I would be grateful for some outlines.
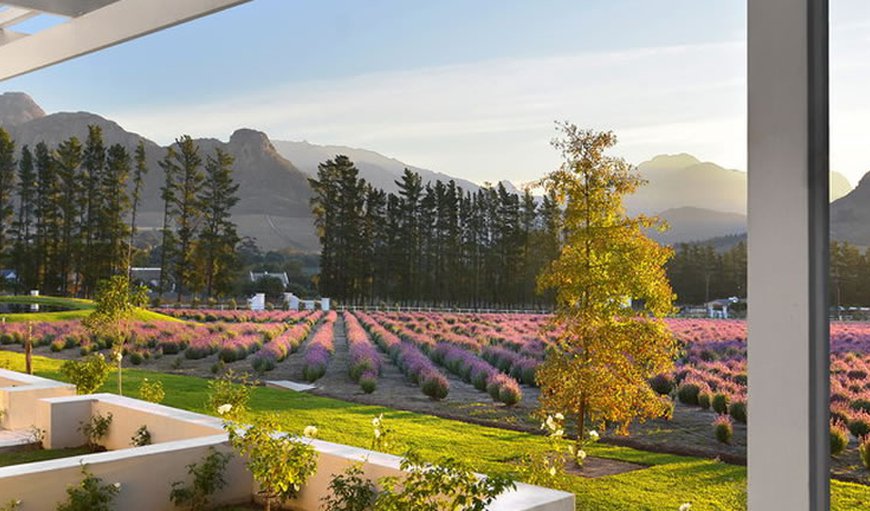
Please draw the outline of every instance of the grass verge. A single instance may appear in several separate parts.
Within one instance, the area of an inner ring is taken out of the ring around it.
[[[84,455],[92,453],[87,448],[81,447],[76,448],[57,449],[47,450],[26,450],[11,452],[0,453],[0,467],[64,458]]]
[[[94,308],[94,302],[90,300],[62,297],[18,295],[0,296],[0,303],[16,303],[46,305],[69,308],[70,310],[54,312],[0,314],[5,322],[46,322],[70,320],[79,320],[89,315]],[[136,309],[133,319],[141,321],[181,321],[175,318],[145,309]]]
[[[415,446],[428,458],[434,460],[447,456],[468,462],[478,471],[489,473],[511,472],[524,455],[545,450],[545,439],[539,436],[477,425],[383,407],[362,405],[290,391],[258,387],[253,394],[251,404],[253,413],[276,413],[286,431],[299,432],[307,425],[317,425],[320,439],[367,448],[371,438],[371,420],[382,412],[395,433],[389,452],[400,455],[407,447]],[[590,455],[642,464],[650,468],[594,479],[571,476],[565,489],[577,495],[577,510],[605,511],[638,510],[676,510],[682,503],[691,502],[693,509],[730,511],[745,509],[746,468],[711,460],[647,452],[624,447],[599,444],[590,449]],[[207,391],[207,379],[129,369],[124,372],[124,392],[136,397],[142,378],[161,379],[166,389],[165,404],[192,411],[203,412]],[[870,486],[832,481],[832,509],[840,511],[866,509],[870,498]],[[58,371],[61,361],[34,356],[35,373],[44,377],[63,379]],[[7,364],[14,370],[23,370],[23,355],[0,350],[0,364]],[[111,377],[102,391],[115,391],[115,380]]]

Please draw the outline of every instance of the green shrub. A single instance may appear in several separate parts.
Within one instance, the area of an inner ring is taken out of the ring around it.
[[[120,483],[109,484],[103,485],[101,479],[95,476],[87,470],[87,468],[84,464],[82,467],[83,480],[76,486],[69,486],[66,491],[68,496],[66,501],[58,504],[57,511],[110,511],[112,508],[111,503],[120,491]]]
[[[728,410],[728,414],[736,421],[743,424],[747,423],[748,414],[747,410],[747,406],[746,402],[742,401],[734,401],[729,404]]]
[[[376,488],[372,481],[364,477],[361,461],[350,465],[345,471],[333,477],[328,486],[329,494],[322,499],[325,509],[329,511],[368,511],[372,510],[377,495]]]
[[[13,499],[8,501],[4,504],[0,505],[0,511],[18,511],[23,502],[19,499]]]
[[[214,447],[209,447],[209,453],[198,463],[194,463],[187,466],[188,474],[193,478],[192,482],[188,485],[181,481],[173,482],[169,500],[177,506],[183,506],[193,511],[202,511],[210,508],[210,500],[212,495],[227,485],[224,475],[224,471],[232,456],[227,453],[218,452]]]
[[[434,400],[440,400],[445,398],[450,390],[446,379],[444,379],[438,375],[435,376],[427,377],[422,383],[421,388],[422,392]]]
[[[61,373],[72,383],[76,386],[77,394],[90,394],[96,392],[107,380],[110,374],[112,367],[101,354],[88,355],[84,360],[69,360],[64,362],[60,369]]]
[[[238,375],[232,370],[228,370],[218,378],[208,382],[209,389],[207,407],[212,412],[217,413],[230,420],[238,420],[246,414],[252,388],[252,384],[246,375]]]
[[[87,422],[81,422],[78,430],[85,436],[88,448],[92,451],[96,452],[104,449],[99,441],[106,436],[113,420],[113,416],[109,411],[105,416],[98,413],[91,416]]]
[[[296,496],[306,482],[317,470],[318,453],[313,447],[310,440],[285,434],[275,435],[279,428],[279,423],[275,415],[257,416],[251,425],[240,429],[234,424],[228,423],[226,427],[231,445],[244,457],[248,468],[261,489],[261,494],[267,501],[267,509],[272,501],[282,501]],[[317,428],[307,427],[305,436],[314,436]]]
[[[715,437],[720,443],[730,444],[733,437],[733,425],[729,416],[725,415],[719,415],[713,423]]]
[[[711,406],[716,413],[720,414],[728,414],[729,397],[725,394],[721,393],[717,393],[713,395],[711,402]]]
[[[661,395],[669,395],[672,391],[674,387],[674,379],[672,375],[665,373],[656,376],[649,380],[650,387],[657,393]]]
[[[143,362],[144,358],[141,352],[136,351],[131,353],[129,359],[132,365],[139,365]]]
[[[852,410],[861,411],[866,413],[870,413],[870,400],[864,399],[856,399],[849,404],[849,406]]]
[[[136,447],[140,447],[148,445],[151,445],[152,441],[151,435],[148,430],[146,425],[142,425],[137,430],[134,435],[131,439],[131,446]]]
[[[867,417],[863,416],[858,416],[850,419],[848,423],[848,428],[852,435],[857,438],[861,438],[869,434],[870,434],[870,421]]]
[[[692,382],[683,382],[678,386],[677,395],[680,402],[689,405],[698,405],[698,395],[701,390],[700,386],[696,383]]]
[[[414,451],[407,453],[400,465],[401,470],[406,473],[403,477],[383,477],[377,483],[382,489],[376,498],[375,509],[414,511],[426,511],[436,509],[444,509],[470,511],[484,511],[497,496],[508,490],[515,488],[515,484],[511,479],[501,476],[494,476],[479,478],[467,467],[454,459],[444,459],[436,465],[422,461]]]
[[[148,378],[144,378],[139,388],[139,396],[142,400],[154,403],[161,403],[165,397],[165,390],[162,381],[158,380],[149,380]]]
[[[359,380],[359,384],[362,390],[367,394],[371,394],[376,390],[377,386],[377,378],[376,374],[372,373],[373,374],[365,374],[361,376]]]
[[[698,398],[698,404],[702,409],[706,410],[710,409],[712,397],[710,393],[705,390],[703,390],[698,393],[697,400]]]
[[[865,469],[870,469],[870,437],[865,436],[865,437],[860,438],[858,450],[861,461]]]
[[[849,439],[849,431],[843,423],[838,421],[832,421],[830,427],[830,451],[832,456],[836,456],[842,453],[848,445]]]

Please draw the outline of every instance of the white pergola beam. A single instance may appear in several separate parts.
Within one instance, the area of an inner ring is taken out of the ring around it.
[[[0,29],[19,23],[38,15],[40,12],[16,7],[10,7],[0,12]]]
[[[748,432],[748,498],[750,510],[828,511],[830,502],[829,412],[828,231],[828,12],[828,0],[748,0],[748,326],[748,390],[750,414]]]
[[[0,3],[12,6],[16,6],[28,10],[70,17],[76,17],[99,9],[119,0],[0,0]]]
[[[61,24],[0,46],[0,81],[20,75],[102,49],[250,1],[246,0],[119,0],[104,7]],[[18,4],[39,3],[35,1],[31,2],[17,1]]]
[[[28,36],[25,34],[5,29],[0,28],[0,46]]]

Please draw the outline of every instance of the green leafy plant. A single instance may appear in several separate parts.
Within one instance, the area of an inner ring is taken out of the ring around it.
[[[714,435],[719,442],[726,444],[730,444],[733,437],[733,424],[731,418],[726,415],[720,415],[713,421]]]
[[[43,448],[46,434],[46,431],[34,425],[29,428],[29,435],[31,442],[35,449],[39,450]]]
[[[6,504],[0,505],[0,511],[18,511],[23,502],[19,499],[14,499],[7,502]]]
[[[127,274],[121,274],[98,282],[94,300],[96,305],[94,311],[82,320],[82,324],[90,331],[93,336],[110,338],[114,341],[112,354],[118,370],[118,394],[123,395],[122,381],[123,377],[122,366],[125,340],[129,329],[128,324],[136,309],[148,303],[148,289],[143,286],[132,286]]]
[[[86,444],[89,449],[95,452],[105,449],[99,442],[108,434],[113,418],[112,413],[107,413],[105,416],[98,413],[91,416],[87,422],[82,422],[78,429],[86,438]]]
[[[859,457],[865,469],[870,469],[870,436],[864,436],[859,439],[859,445],[858,447]]]
[[[246,416],[252,388],[252,383],[247,375],[238,375],[232,370],[228,370],[219,377],[208,382],[209,391],[208,395],[207,408],[212,411],[231,421],[237,421]]]
[[[325,511],[369,511],[373,509],[377,496],[377,489],[370,479],[364,477],[364,472],[362,468],[362,462],[352,464],[340,474],[334,475],[329,485],[329,494],[322,499]]]
[[[711,406],[713,410],[719,414],[728,414],[729,396],[723,393],[715,393],[712,398],[711,402]]]
[[[131,445],[134,447],[140,447],[152,444],[152,438],[150,433],[148,430],[146,425],[141,425],[137,430],[131,439]]]
[[[162,381],[158,380],[149,380],[148,378],[144,378],[139,389],[139,397],[143,400],[154,403],[161,403],[165,397],[165,390]]]
[[[78,394],[90,394],[96,392],[108,379],[111,370],[111,366],[101,354],[93,354],[86,357],[82,360],[69,360],[64,362],[61,367],[60,371],[69,381],[75,385]]]
[[[103,484],[102,480],[88,471],[86,465],[82,465],[83,480],[77,485],[67,487],[67,501],[58,504],[57,511],[110,511],[113,500],[120,492],[121,487],[120,483],[108,484]]]
[[[230,422],[225,424],[232,445],[247,461],[247,466],[261,489],[260,493],[266,503],[266,511],[270,510],[272,501],[283,501],[296,495],[308,479],[317,471],[317,454],[310,441],[303,437],[314,437],[317,429],[312,426],[307,427],[304,436],[300,437],[277,433],[279,423],[275,415],[256,417],[252,425],[244,427],[238,427]]]
[[[841,421],[832,420],[830,426],[830,450],[831,456],[836,456],[842,453],[848,445],[849,439],[849,432],[845,425]]]
[[[400,477],[383,477],[379,481],[382,491],[378,494],[374,509],[378,511],[439,511],[443,510],[460,511],[485,511],[486,507],[499,495],[508,490],[515,488],[515,484],[510,478],[503,476],[480,477],[459,461],[449,458],[434,464],[423,461],[416,452],[410,450],[402,460],[400,467],[406,474]]]
[[[214,447],[209,447],[209,453],[198,463],[187,465],[188,473],[193,479],[189,485],[181,481],[173,482],[169,500],[177,506],[183,506],[193,511],[198,511],[208,509],[210,505],[211,496],[218,491],[226,486],[227,482],[224,476],[224,471],[232,456],[230,454],[217,451]]]

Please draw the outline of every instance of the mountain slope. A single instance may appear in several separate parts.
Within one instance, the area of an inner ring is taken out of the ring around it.
[[[26,94],[18,92],[7,92],[0,95],[0,127],[6,128],[43,117],[45,113],[42,109],[31,97]]]
[[[239,185],[240,203],[233,209],[233,217],[239,227],[239,235],[254,237],[262,249],[268,250],[292,247],[305,252],[313,252],[320,249],[313,227],[309,205],[310,191],[306,176],[276,151],[265,134],[252,130],[243,129],[235,131],[228,142],[211,139],[197,139],[203,159],[219,146],[235,158],[234,176]],[[91,113],[79,112],[75,113],[57,113],[37,118],[8,128],[18,147],[28,145],[32,147],[42,140],[52,147],[73,135],[83,141],[87,138],[89,124],[102,127],[105,145],[120,144],[132,151],[141,139],[145,142],[149,171],[145,180],[139,217],[140,228],[144,231],[159,229],[162,225],[163,204],[160,198],[160,188],[163,183],[163,173],[158,163],[164,157],[166,149],[151,141],[125,130],[115,122]]]
[[[686,154],[660,155],[637,166],[641,174],[649,183],[641,188],[636,193],[625,200],[628,212],[654,214],[677,207],[693,207],[729,213],[746,214],[747,176],[745,172],[727,169],[710,162],[702,162],[693,156]],[[851,191],[851,186],[846,178],[837,172],[832,172],[830,180],[832,201],[844,196]]]
[[[332,145],[317,145],[306,142],[282,141],[277,140],[273,142],[280,154],[297,165],[300,170],[309,176],[316,176],[318,164],[329,159],[333,159],[338,155],[344,155],[349,157],[360,171],[360,176],[375,187],[390,192],[398,192],[395,182],[400,177],[406,167],[420,174],[425,182],[440,180],[446,182],[452,179],[465,190],[474,191],[478,189],[478,185],[466,180],[430,170],[413,166],[370,150]]]
[[[846,241],[863,246],[870,246],[870,173],[867,173],[850,193],[831,204],[830,212],[831,238],[840,241]]]
[[[669,229],[663,232],[651,231],[649,235],[661,243],[670,244],[701,241],[713,238],[745,233],[747,220],[746,215],[737,213],[725,213],[702,208],[690,207],[671,208],[657,215],[668,224]]]

